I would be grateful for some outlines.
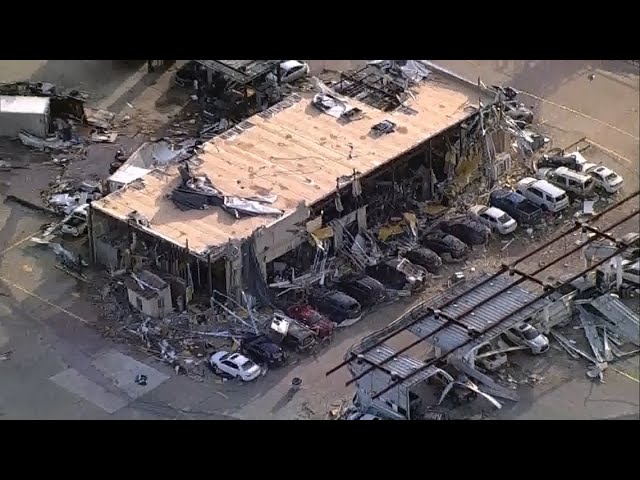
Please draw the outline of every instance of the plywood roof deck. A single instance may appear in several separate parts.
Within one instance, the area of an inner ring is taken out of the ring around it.
[[[366,112],[364,118],[347,124],[319,111],[311,104],[312,94],[303,96],[301,100],[269,117],[257,115],[247,119],[251,127],[230,138],[217,137],[208,142],[199,158],[201,165],[193,170],[198,174],[207,174],[215,186],[226,194],[247,197],[257,194],[276,194],[279,199],[272,205],[289,213],[301,202],[311,205],[335,191],[337,177],[352,174],[354,169],[364,174],[397,157],[469,116],[469,112],[465,107],[478,102],[478,94],[470,87],[460,82],[431,75],[428,81],[418,86],[416,98],[409,104],[417,113],[413,115],[397,112],[383,112],[351,99],[349,104]],[[167,196],[180,181],[176,166],[145,175],[143,189],[129,186],[91,204],[98,210],[123,221],[135,210],[150,220],[150,230],[184,247],[187,241],[190,249],[199,253],[223,244],[229,240],[247,238],[257,228],[274,222],[277,218],[265,216],[236,219],[219,208],[187,211],[180,211]],[[396,131],[378,138],[369,135],[372,126],[384,120],[393,121],[397,126]]]

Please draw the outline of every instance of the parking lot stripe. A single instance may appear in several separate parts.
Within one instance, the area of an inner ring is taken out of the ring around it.
[[[612,370],[617,373],[631,380],[637,382],[635,383],[640,383],[640,380],[622,371],[612,367]]]
[[[8,285],[36,299],[57,310],[62,312],[75,319],[83,323],[88,324],[93,324],[94,322],[90,321],[79,316],[60,306],[55,304],[44,298],[28,290],[23,287],[12,282],[4,277],[0,276],[0,280],[4,282]]]
[[[26,237],[12,244],[4,249],[4,250],[0,251],[0,255],[4,254],[7,252],[31,239],[34,235],[38,234],[41,230],[39,228],[38,230],[34,232]]]

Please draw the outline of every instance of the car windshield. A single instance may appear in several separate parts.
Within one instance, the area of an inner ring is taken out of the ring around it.
[[[245,371],[247,371],[254,367],[255,365],[252,361],[248,360],[246,361],[240,365],[240,368]]]
[[[224,354],[221,358],[220,356],[220,361],[222,361],[227,360],[230,356],[231,354],[229,353]]]
[[[606,178],[606,180],[612,181],[616,179],[617,178],[617,174],[612,172],[604,178]]]
[[[526,340],[532,340],[539,336],[539,332],[533,327],[525,329],[522,333],[523,335]]]
[[[506,223],[510,221],[511,219],[511,218],[508,214],[504,214],[498,218],[498,221],[501,223]]]
[[[562,194],[560,195],[555,199],[557,202],[565,200],[567,197],[567,195],[566,194]]]

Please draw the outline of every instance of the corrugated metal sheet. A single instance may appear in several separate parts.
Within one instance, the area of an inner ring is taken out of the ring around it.
[[[390,371],[402,377],[406,377],[414,371],[424,366],[425,363],[411,357],[403,355],[398,356],[383,366]],[[392,348],[386,345],[382,344],[364,355],[366,359],[376,364],[380,364],[392,356],[395,352]],[[438,370],[434,367],[429,367],[402,384],[408,388],[415,384],[423,381],[434,375]]]
[[[622,334],[627,340],[640,347],[640,323],[637,315],[632,310],[625,306],[619,298],[610,294],[605,294],[591,301],[591,305],[600,312],[600,314],[617,327],[618,333]]]
[[[204,153],[198,157],[202,164],[194,171],[208,176],[216,187],[228,195],[247,197],[256,194],[276,194],[279,198],[273,206],[286,212],[291,211],[301,202],[311,205],[335,191],[337,178],[358,171],[365,174],[406,152],[469,116],[464,106],[477,101],[479,95],[468,85],[434,76],[416,89],[415,99],[410,104],[418,113],[409,116],[400,112],[383,112],[352,99],[349,103],[365,112],[365,118],[345,124],[311,106],[313,94],[287,101],[267,114],[256,115],[236,128],[238,134],[222,135],[205,144]],[[187,239],[191,249],[199,253],[212,246],[221,245],[232,239],[246,238],[257,228],[273,222],[273,217],[255,217],[235,220],[217,207],[203,211],[179,211],[167,197],[180,179],[174,168],[159,175],[148,174],[144,179],[145,189],[125,189],[93,203],[92,207],[123,221],[134,209],[150,220],[151,229],[183,246]],[[372,126],[384,120],[390,120],[397,124],[396,132],[377,138],[369,136]]]
[[[497,320],[510,313],[515,311],[534,299],[538,295],[519,287],[513,287],[489,301],[461,319],[460,323],[479,332],[485,330],[495,324]],[[454,318],[514,282],[513,277],[500,276],[488,283],[464,295],[454,303],[441,311],[445,314]],[[514,315],[495,328],[478,337],[475,341],[469,344],[466,349],[470,349],[495,337],[517,324],[524,321],[542,309],[550,302],[546,299],[541,299],[533,305]],[[471,338],[463,327],[453,324],[424,341],[439,348],[446,352],[459,347]],[[489,275],[482,275],[469,281],[451,288],[427,301],[426,305],[434,308],[445,303],[456,296],[467,291],[473,286],[484,280]],[[437,319],[431,314],[425,315],[422,320],[408,329],[415,335],[422,337],[434,331],[447,322],[443,318]]]

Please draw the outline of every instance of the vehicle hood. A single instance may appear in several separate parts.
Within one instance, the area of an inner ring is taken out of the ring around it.
[[[212,360],[219,361],[222,357],[228,353],[229,352],[224,351],[220,351],[212,354],[210,358]]]
[[[541,334],[531,340],[529,340],[529,343],[537,348],[541,348],[546,346],[550,343],[548,339],[545,335]]]

